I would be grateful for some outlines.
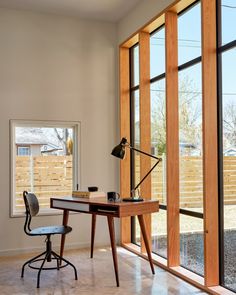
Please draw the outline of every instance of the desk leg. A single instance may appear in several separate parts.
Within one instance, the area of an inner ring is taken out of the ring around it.
[[[112,216],[107,216],[108,223],[110,236],[111,245],[113,258],[114,267],[116,279],[117,287],[119,287],[119,278],[118,269],[117,252],[115,240],[114,222],[114,220]]]
[[[138,215],[138,218],[141,230],[145,245],[149,261],[151,268],[153,274],[155,274],[155,272],[152,260],[150,246],[149,248],[149,244],[146,231],[145,224],[144,220],[143,215]]]
[[[92,220],[91,235],[91,247],[90,258],[93,258],[94,242],[95,235],[96,221],[96,214],[92,214]]]
[[[63,213],[63,223],[62,221],[63,226],[67,226],[68,222],[69,214],[69,210],[64,210]],[[64,248],[65,240],[66,235],[64,233],[61,237],[61,245],[60,252],[60,256],[63,257]],[[59,262],[62,263],[62,261]]]

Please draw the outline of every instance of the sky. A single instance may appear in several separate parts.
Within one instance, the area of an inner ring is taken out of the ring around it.
[[[178,16],[178,64],[180,65],[200,56],[201,56],[201,7],[200,3]],[[222,79],[223,101],[223,107],[230,102],[236,105],[236,46],[235,48],[225,52],[222,55]],[[150,71],[151,78],[161,74],[165,72],[165,27],[163,27],[151,35],[150,42]],[[236,0],[222,0],[222,7],[221,11],[222,15],[222,46],[232,41],[236,40]],[[198,64],[188,69],[179,72],[179,83],[183,83],[186,77],[191,83],[191,87],[194,91],[199,93],[196,103],[197,108],[201,107],[202,100],[201,95],[201,85],[202,81],[201,74],[201,64]],[[134,50],[134,62],[135,66],[134,71],[135,81],[134,85],[139,84],[139,72],[138,61],[139,57],[138,52],[138,45]],[[158,89],[156,83],[151,84],[152,96],[153,98]],[[164,83],[159,83],[159,89],[164,94]],[[139,115],[135,114],[136,120],[139,120]],[[138,103],[138,93],[136,93],[137,101]]]
[[[197,57],[201,56],[201,7],[199,3],[192,8],[178,17],[178,64],[180,65]],[[151,36],[150,43],[150,56],[151,78],[164,73],[165,69],[165,28],[163,27]],[[236,0],[222,0],[222,45],[223,45],[236,39]],[[224,75],[223,84],[223,89],[227,96],[231,93],[236,93],[235,73],[236,67],[236,48],[231,51],[223,54],[223,69]],[[138,64],[138,47],[136,47],[134,51],[135,69],[135,81],[134,85],[138,84],[139,69]],[[200,90],[201,79],[201,75],[197,75],[195,78],[195,83]]]

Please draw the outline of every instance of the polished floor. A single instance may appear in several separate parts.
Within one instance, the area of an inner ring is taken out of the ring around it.
[[[24,262],[33,255],[25,255],[10,257],[0,257],[0,295],[16,295],[41,294],[49,295],[53,294],[58,295],[64,294],[99,295],[134,295],[139,294],[146,295],[166,295],[164,294],[182,295],[195,294],[200,295],[205,293],[167,272],[158,267],[155,267],[156,274],[152,275],[149,264],[147,261],[140,258],[122,248],[118,248],[118,257],[120,280],[120,287],[116,287],[115,278],[113,268],[112,255],[109,248],[100,248],[95,250],[93,259],[89,259],[89,249],[77,250],[72,250],[65,252],[65,257],[75,264],[78,272],[78,281],[74,281],[74,272],[69,266],[60,270],[42,271],[40,289],[36,288],[37,271],[26,267],[24,278],[20,278],[21,267]]]

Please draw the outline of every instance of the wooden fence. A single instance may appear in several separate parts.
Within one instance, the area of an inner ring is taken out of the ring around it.
[[[202,158],[200,157],[185,156],[180,158],[180,208],[201,208],[203,205],[203,177]],[[236,157],[231,156],[224,156],[224,203],[227,205],[236,204]],[[152,173],[152,199],[158,199],[162,203],[166,204],[166,161],[164,156],[162,160]],[[135,159],[136,167],[136,184],[139,180],[140,170],[140,164],[139,155],[137,155]],[[155,160],[152,160],[152,166],[155,162]]]
[[[34,156],[32,157],[28,156],[17,156],[16,159],[15,179],[16,187],[16,210],[21,210],[24,206],[22,196],[22,192],[25,190],[34,192],[37,196],[39,200],[41,208],[42,207],[48,208],[49,204],[50,197],[55,196],[61,196],[70,195],[72,190],[72,156]]]
[[[21,210],[24,206],[22,196],[22,192],[26,190],[35,192],[39,198],[40,206],[45,207],[49,207],[49,200],[51,196],[61,196],[71,194],[72,188],[72,156],[38,156],[34,157],[24,156],[16,156],[16,172],[15,176],[16,190],[16,210]],[[202,157],[191,157],[187,156],[180,158],[180,206],[183,208],[199,208],[203,206],[203,188],[202,161]],[[225,204],[236,204],[236,157],[232,157],[224,156],[224,186]],[[166,179],[165,170],[166,162],[164,157],[162,162],[156,167],[152,174],[152,198],[157,199],[162,203],[166,204]],[[140,171],[140,157],[138,154],[135,159],[136,167],[136,183],[138,183]],[[154,160],[152,164],[156,162]]]

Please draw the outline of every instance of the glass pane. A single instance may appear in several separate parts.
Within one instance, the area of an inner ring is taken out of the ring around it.
[[[178,21],[178,64],[180,65],[189,61],[197,57],[201,56],[201,11],[200,2],[179,16]]]
[[[35,193],[38,197],[41,208],[50,208],[50,196],[61,196],[70,195],[73,189],[73,162],[72,158],[73,150],[73,128],[49,128],[27,127],[15,127],[15,142],[14,142],[16,154],[15,155],[15,205],[14,212],[22,212],[24,207],[22,193],[25,190]],[[24,151],[24,155],[20,152]]]
[[[133,131],[132,129],[133,134],[134,142],[133,144],[135,148],[140,149],[140,116],[139,109],[140,111],[139,98],[139,90],[137,90],[132,93],[133,109]],[[136,184],[140,181],[140,154],[135,152],[131,150],[131,154],[133,162],[133,171],[134,175],[133,184],[132,188],[134,188]],[[134,231],[134,235],[133,235],[135,240],[133,242],[139,245],[140,245],[140,230],[139,223],[137,217],[134,217],[134,223],[135,225],[133,229]]]
[[[200,275],[204,276],[204,246],[203,223],[203,219],[193,217],[180,214],[180,264],[184,267]]]
[[[154,170],[151,175],[152,181],[152,198],[159,200],[161,204],[166,204],[166,110],[165,87],[165,79],[161,80],[151,84],[151,146],[152,154],[158,157],[162,158],[162,160]],[[152,159],[152,165],[156,164],[156,159]]]
[[[165,29],[164,27],[159,30],[151,35],[150,40],[150,69],[151,73],[150,74],[151,78],[152,78],[161,74],[165,72]]]
[[[179,73],[179,140],[180,162],[180,207],[185,208],[192,211],[203,212],[203,182],[202,159],[202,100],[201,77],[201,63],[200,63],[180,72]],[[204,250],[203,243],[203,220],[197,218],[186,216],[181,214],[180,218],[181,226],[180,244],[181,248],[181,254],[180,261],[181,265],[199,274],[203,275],[203,254]]]
[[[236,232],[236,154],[236,85],[234,80],[236,65],[236,50],[234,49],[222,54],[222,90],[223,108],[222,112],[223,120],[223,160],[224,202],[224,269],[225,273],[224,274],[225,286],[230,288],[236,291]]]
[[[152,217],[152,248],[153,252],[162,257],[167,258],[167,217],[166,210],[162,210],[160,209],[158,213],[156,213],[152,214],[151,219]]]
[[[136,149],[140,149],[140,115],[139,108],[140,110],[139,99],[139,91],[137,90],[138,91],[134,91],[134,109],[135,107],[134,116],[134,131],[133,129],[134,135],[134,146]],[[135,177],[133,186],[135,187],[138,183],[140,180],[140,153],[139,153],[132,151],[134,161]]]
[[[131,87],[135,86],[139,84],[139,46],[137,45],[131,48]]]
[[[134,91],[134,109],[135,107],[134,116],[134,123],[135,141],[135,145],[137,148],[140,147],[140,105],[139,94],[139,90],[135,90],[137,91]]]
[[[153,171],[151,175],[152,183],[152,199],[157,200],[162,204],[166,204],[166,108],[165,85],[165,79],[161,80],[151,84],[151,143],[152,153],[159,157],[163,159]],[[166,219],[166,210],[161,210],[157,213],[152,215],[152,240],[153,252],[154,252],[163,257],[167,258],[167,242]],[[152,165],[156,164],[156,160],[152,159]]]
[[[203,183],[202,160],[202,101],[201,78],[201,63],[200,63],[180,72],[179,73],[179,140],[180,162],[180,207],[196,211],[203,212]]]
[[[223,45],[230,42],[234,40],[236,40],[236,1],[234,0],[221,0],[222,6],[222,45]]]

